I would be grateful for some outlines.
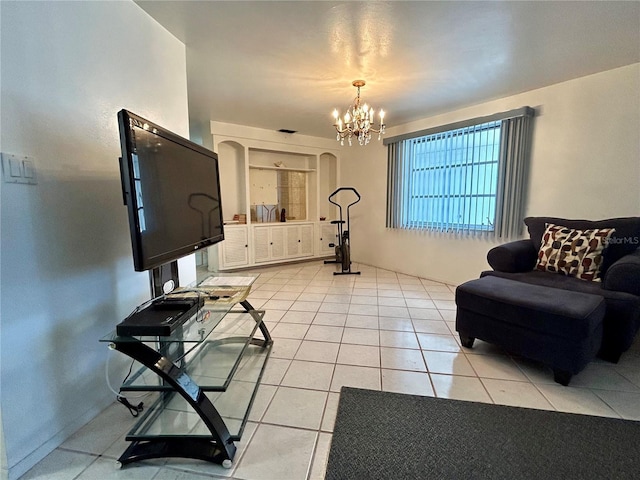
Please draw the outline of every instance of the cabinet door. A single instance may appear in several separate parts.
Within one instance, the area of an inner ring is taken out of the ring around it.
[[[270,249],[270,233],[271,227],[253,227],[254,251],[254,256],[255,262],[262,262],[271,260]]]
[[[337,226],[329,223],[327,224],[323,223],[319,225],[319,239],[320,243],[319,250],[319,255],[331,255],[335,254],[335,247],[328,245],[332,244],[337,245],[338,241]]]
[[[285,227],[277,226],[273,226],[275,227],[270,227],[271,233],[270,241],[271,245],[271,259],[280,259],[285,258]]]
[[[238,227],[230,227],[226,226],[224,230],[225,236],[225,240],[221,244],[220,250],[221,254],[220,263],[222,268],[248,265],[248,231],[246,226]]]
[[[286,251],[286,257],[290,258],[294,257],[298,257],[300,254],[300,237],[299,232],[300,230],[298,226],[288,226],[284,227],[285,231]]]
[[[299,252],[301,256],[313,256],[314,252],[314,224],[308,224],[300,226],[300,252]]]

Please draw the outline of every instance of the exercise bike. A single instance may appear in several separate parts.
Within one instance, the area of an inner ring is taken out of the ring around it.
[[[334,245],[335,251],[335,260],[325,260],[324,264],[334,263],[341,264],[341,272],[333,272],[334,275],[344,275],[351,274],[358,275],[362,272],[352,272],[351,269],[349,232],[350,228],[350,219],[349,208],[362,200],[356,189],[352,187],[340,187],[331,194],[328,198],[329,202],[335,205],[339,208],[339,220],[332,221],[329,223],[337,225],[338,233],[338,244]],[[332,199],[341,191],[351,191],[356,195],[357,199],[346,206],[346,228],[344,228],[345,222],[343,219],[343,213],[342,206]]]

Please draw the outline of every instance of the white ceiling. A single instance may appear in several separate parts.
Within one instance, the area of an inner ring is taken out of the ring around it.
[[[335,107],[343,112],[357,94],[350,82],[362,78],[368,83],[362,90],[362,99],[374,107],[387,110],[387,125],[391,126],[640,61],[640,2],[526,2],[454,1],[442,2],[206,1],[139,1],[135,2],[187,46],[187,70],[190,122],[205,128],[213,120],[277,130],[283,128],[321,137],[334,137],[331,113]]]

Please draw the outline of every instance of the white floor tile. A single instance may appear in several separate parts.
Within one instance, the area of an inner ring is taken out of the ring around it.
[[[272,399],[278,387],[273,385],[261,384],[258,388],[248,419],[252,422],[259,422],[264,414]]]
[[[311,325],[308,330],[307,334],[304,336],[305,340],[317,341],[340,342],[341,340],[344,328],[340,327],[331,326],[315,325]]]
[[[484,378],[481,379],[493,401],[498,404],[521,407],[550,410],[554,410],[553,406],[547,400],[534,385],[528,382],[524,382]]]
[[[593,390],[595,394],[603,400],[624,419],[640,421],[640,393],[630,392],[619,392],[608,390]]]
[[[476,377],[467,377],[450,375],[436,374],[430,374],[431,378],[437,397],[442,398],[447,398],[460,400],[481,402],[488,403],[493,403],[484,386],[480,380]]]
[[[413,324],[410,319],[406,318],[378,317],[379,328],[382,330],[405,331],[410,332],[414,332]]]
[[[329,303],[339,303],[349,304],[351,301],[351,295],[341,294],[327,294],[324,299],[323,301]]]
[[[279,426],[261,424],[254,435],[234,474],[234,478],[249,480],[259,479],[264,480],[305,479],[309,470],[318,432]]]
[[[99,458],[94,462],[75,479],[78,480],[91,480],[113,478],[113,479],[140,480],[152,480],[160,470],[160,466],[144,463],[135,463],[124,466],[121,470],[117,470],[116,463],[113,459]]]
[[[381,364],[383,369],[390,369],[426,372],[427,370],[424,359],[420,350],[415,350],[399,348],[380,347]]]
[[[281,383],[284,386],[321,390],[325,391],[329,389],[334,369],[334,364],[330,363],[310,362],[306,361],[294,360],[288,370]]]
[[[380,368],[365,367],[348,365],[342,365],[338,364],[335,368],[334,374],[330,390],[332,391],[339,392],[342,386],[348,386],[350,387],[377,390],[381,390]]]
[[[409,311],[407,307],[382,306],[378,306],[378,314],[382,317],[403,318],[407,319],[410,318]]]
[[[312,323],[316,325],[337,326],[344,327],[347,319],[347,314],[343,313],[332,313],[320,312],[315,315]]]
[[[479,377],[485,378],[520,381],[527,381],[527,377],[522,372],[511,358],[505,355],[468,355],[467,358]]]
[[[448,335],[439,335],[422,333],[418,333],[417,336],[422,350],[429,350],[451,352],[458,352],[461,348],[452,336]]]
[[[424,299],[407,298],[406,301],[407,307],[413,308],[430,309],[434,309],[437,307],[432,300]]]
[[[377,293],[378,297],[389,297],[404,298],[403,293],[401,289],[399,289],[397,285],[393,286],[386,285],[382,284],[378,284]]]
[[[551,384],[547,385],[537,385],[537,387],[546,398],[558,411],[581,414],[590,415],[612,417],[620,416],[599,397],[590,390],[583,388],[577,388],[570,386],[564,386],[557,384]]]
[[[68,480],[73,479],[98,459],[93,455],[59,449],[56,449],[20,478],[20,480]],[[113,460],[111,469],[115,468]]]
[[[339,399],[339,393],[333,392],[329,392],[327,401],[323,417],[322,423],[321,430],[327,432],[333,432],[337,411]]]
[[[290,308],[290,312],[293,311],[312,312],[316,312],[320,309],[321,302],[304,301],[296,300]]]
[[[261,381],[262,384],[279,385],[286,372],[290,365],[292,361],[291,360],[275,358],[270,358],[265,367]]]
[[[419,349],[419,345],[415,333],[402,331],[381,330],[379,331],[380,341],[380,345],[384,347],[406,348],[413,349]]]
[[[578,374],[573,376],[571,380],[571,386],[578,387],[586,387],[599,390],[612,390],[622,392],[627,392],[640,393],[640,387],[636,385],[620,374],[613,367],[608,364],[602,364],[590,363],[583,371]]]
[[[271,358],[276,358],[293,359],[301,344],[302,340],[297,339],[279,338],[275,341],[274,341],[271,352]]]
[[[270,299],[264,304],[262,308],[267,311],[272,309],[277,310],[287,310],[295,303],[291,300],[276,300]]]
[[[358,328],[350,328],[348,327],[344,329],[342,340],[342,343],[363,345],[378,346],[380,343],[379,334],[378,330]]]
[[[111,445],[117,440],[122,438],[130,428],[134,425],[136,420],[122,404],[115,402],[74,434],[60,446],[67,449],[85,453],[91,453],[97,455],[101,454]],[[153,400],[149,397],[134,398],[132,397],[143,395],[138,392],[129,392],[127,396],[131,398],[131,402],[136,404],[142,401],[146,404]]]
[[[279,322],[274,328],[270,330],[271,336],[275,339],[279,338],[298,339],[303,339],[307,333],[310,327],[306,324],[298,324],[282,322]]]
[[[301,294],[297,292],[279,291],[272,295],[271,299],[276,300],[293,300],[295,301]]]
[[[279,387],[268,408],[262,419],[262,423],[268,423],[287,426],[318,430],[320,427],[327,397],[327,392],[316,391],[297,388]]]
[[[294,310],[293,307],[280,320],[281,323],[294,323],[310,325],[313,321],[316,315],[315,311],[306,311]]]
[[[435,396],[432,388],[429,375],[426,373],[414,371],[389,370],[382,368],[382,390],[392,392],[426,396]]]
[[[450,330],[444,321],[440,320],[421,320],[413,319],[412,322],[414,326],[414,330],[419,333],[426,333],[448,335],[450,334]]]
[[[336,361],[340,344],[336,343],[328,342],[303,341],[295,356],[296,360],[330,363],[335,363]]]
[[[378,300],[378,305],[381,306],[385,306],[406,307],[406,303],[405,299],[401,297],[379,297]]]
[[[346,314],[349,309],[349,303],[330,303],[325,301],[321,305],[318,311],[320,312],[333,313],[341,313]]]
[[[326,471],[327,462],[331,444],[331,435],[327,433],[320,433],[318,439],[312,465],[310,474],[307,480],[324,480]]]
[[[355,315],[349,314],[347,318],[345,325],[346,327],[357,328],[378,329],[379,325],[378,316],[368,315]]]
[[[376,346],[358,345],[346,344],[342,343],[340,347],[337,360],[338,364],[376,367],[380,368],[380,349]]]
[[[304,291],[306,292],[301,293],[297,299],[298,301],[313,302],[323,302],[325,298],[326,294],[322,293],[311,293]]]
[[[429,351],[425,350],[423,353],[427,366],[428,371],[431,373],[470,376],[475,376],[475,372],[464,354],[460,352],[456,353],[450,352],[445,352]]]
[[[377,297],[377,290],[376,288],[372,288],[366,287],[365,288],[359,287],[355,287],[352,292],[352,295],[357,296]]]

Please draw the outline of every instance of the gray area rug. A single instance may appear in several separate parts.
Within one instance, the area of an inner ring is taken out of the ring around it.
[[[342,387],[325,480],[412,479],[640,479],[640,422],[600,417],[367,390]]]

